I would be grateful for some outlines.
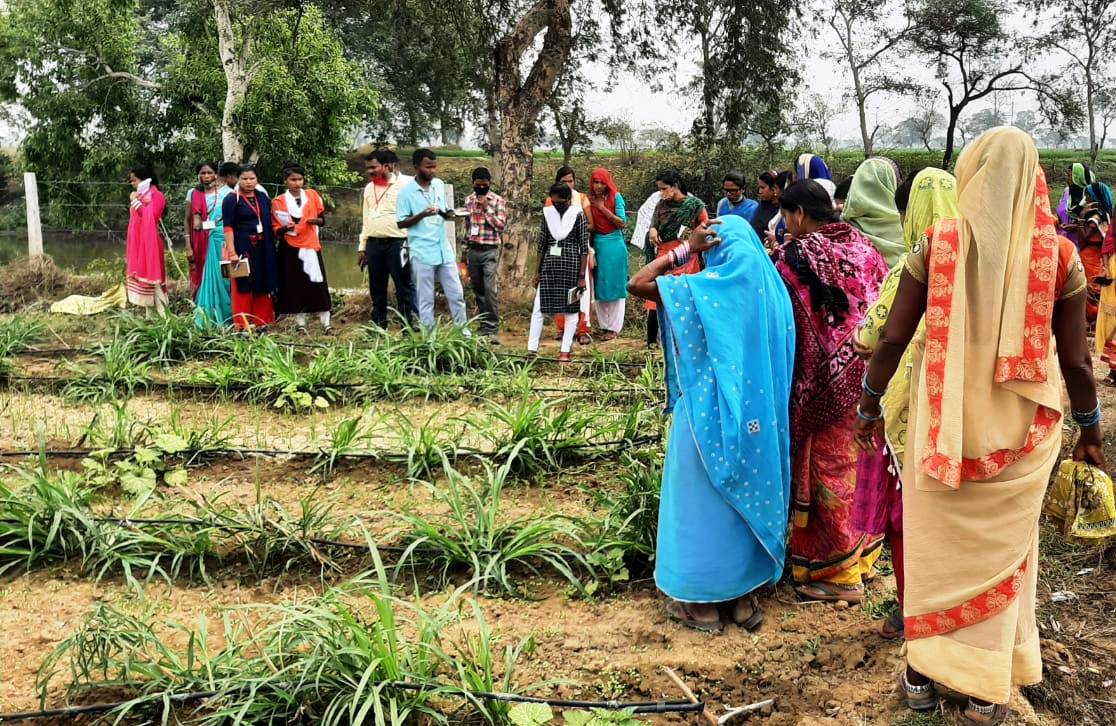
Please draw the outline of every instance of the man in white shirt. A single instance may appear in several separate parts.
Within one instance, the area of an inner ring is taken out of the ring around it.
[[[366,165],[370,180],[362,195],[362,226],[358,247],[358,263],[362,269],[367,265],[369,276],[369,287],[372,304],[372,323],[385,328],[388,322],[388,280],[390,276],[395,288],[398,310],[411,325],[417,315],[415,292],[407,244],[407,232],[399,227],[396,219],[397,203],[400,190],[411,181],[411,177],[395,173],[399,158],[389,149],[380,149],[367,156]]]

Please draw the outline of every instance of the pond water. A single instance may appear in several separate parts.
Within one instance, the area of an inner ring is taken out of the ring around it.
[[[119,266],[122,275],[125,256],[125,241],[121,235],[78,234],[65,234],[45,235],[44,252],[52,257],[57,266],[76,272],[112,272],[113,266]],[[355,244],[324,242],[323,247],[323,257],[330,288],[367,288],[367,276],[357,268]],[[24,233],[0,233],[0,266],[27,254],[27,241]],[[176,276],[173,263],[167,259],[168,275]],[[185,271],[185,263],[182,259],[182,266]],[[175,250],[181,254],[181,247]]]

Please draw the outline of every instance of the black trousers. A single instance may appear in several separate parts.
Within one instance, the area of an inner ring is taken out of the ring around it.
[[[402,238],[368,238],[365,251],[369,276],[369,287],[372,304],[372,322],[381,327],[386,327],[388,323],[388,282],[389,276],[395,287],[398,312],[403,315],[409,325],[417,318],[416,297],[411,265],[402,266],[400,255],[406,240]]]

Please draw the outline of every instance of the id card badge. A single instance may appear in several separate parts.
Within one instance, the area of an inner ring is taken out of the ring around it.
[[[257,224],[256,227],[256,233],[258,234],[262,234],[263,232],[263,225],[261,224]]]
[[[202,221],[201,228],[204,231],[213,230],[216,226],[215,221],[209,219]]]
[[[549,251],[549,255],[556,257],[561,257],[562,251],[561,247],[556,244],[550,247]]]

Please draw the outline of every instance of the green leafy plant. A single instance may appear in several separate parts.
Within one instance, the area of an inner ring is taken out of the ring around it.
[[[642,575],[650,571],[656,544],[662,471],[662,453],[656,449],[625,453],[623,471],[618,480],[619,488],[582,488],[590,497],[595,508],[604,510],[603,515],[594,522],[591,528],[593,533],[588,540],[590,548],[589,560],[601,575],[598,580],[603,584],[616,584],[626,581],[632,572]],[[598,591],[592,585],[586,588],[592,595]]]
[[[445,515],[429,520],[416,513],[394,513],[406,527],[400,538],[405,549],[398,563],[399,569],[421,552],[421,559],[439,573],[443,583],[448,581],[452,569],[469,571],[477,591],[522,596],[511,571],[518,568],[536,576],[546,571],[560,575],[580,590],[578,571],[588,571],[590,566],[578,548],[584,537],[581,526],[574,520],[551,512],[509,519],[503,513],[502,493],[515,455],[497,469],[485,463],[482,478],[476,482],[444,463],[445,481],[436,486],[425,484],[435,503],[448,511]]]
[[[577,457],[577,452],[586,448],[590,444],[589,433],[603,420],[599,411],[571,405],[567,399],[551,400],[531,399],[525,395],[507,407],[493,401],[486,403],[484,417],[471,417],[470,422],[490,444],[495,455],[506,459],[514,472],[525,474],[536,474],[559,469]]]
[[[252,572],[260,577],[278,570],[284,572],[306,566],[317,567],[322,575],[340,570],[340,566],[331,552],[327,542],[341,540],[344,530],[343,521],[333,514],[334,504],[311,496],[301,498],[298,510],[292,513],[276,500],[264,496],[257,480],[255,502],[251,507],[222,505],[219,500],[202,500],[197,506],[197,517],[212,522],[226,532],[233,547],[245,557]]]
[[[248,605],[225,612],[222,617],[223,648],[214,652],[207,647],[209,626],[203,615],[194,628],[171,624],[178,637],[168,639],[152,622],[150,612],[134,617],[107,603],[95,604],[79,629],[54,650],[40,667],[37,687],[44,703],[59,673],[68,670],[67,699],[72,700],[108,687],[135,696],[112,714],[118,723],[135,717],[141,709],[148,720],[208,726],[306,722],[330,726],[357,724],[449,723],[449,718],[436,708],[446,694],[466,686],[466,682],[439,684],[436,678],[490,672],[487,665],[465,663],[472,654],[454,648],[446,634],[463,630],[488,630],[478,609],[471,620],[463,616],[458,595],[435,608],[395,597],[378,558],[374,572],[300,602],[277,605]],[[203,708],[175,707],[168,698],[172,693],[216,691]],[[388,686],[395,680],[429,685],[418,690],[400,690]],[[487,717],[464,710],[454,713],[454,722]],[[181,653],[167,644],[176,640],[187,644]],[[507,690],[515,685],[505,678]]]
[[[452,422],[438,423],[439,413],[432,414],[421,426],[416,426],[401,412],[394,424],[400,438],[400,452],[392,458],[403,462],[406,466],[406,476],[415,479],[429,479],[439,470],[444,462],[455,463],[457,456],[457,443],[462,433],[459,428],[452,427]]]
[[[127,398],[133,396],[137,390],[147,387],[150,381],[150,365],[136,358],[126,343],[119,335],[109,343],[99,347],[98,353],[102,358],[101,370],[92,376],[86,369],[71,361],[64,361],[63,369],[74,375],[63,388],[63,396],[68,402],[91,404],[112,400],[120,396]]]
[[[366,329],[368,337],[375,343],[378,353],[403,361],[408,374],[461,373],[494,368],[500,364],[493,352],[490,345],[479,336],[470,336],[466,327],[441,322],[431,326],[403,326],[402,330],[390,332],[377,326],[370,326]]]
[[[9,358],[10,354],[22,352],[27,349],[41,338],[45,328],[44,324],[24,316],[14,316],[0,323],[0,377],[9,377],[14,373],[14,369]]]
[[[336,385],[350,375],[346,354],[338,349],[331,348],[311,359],[305,367],[296,361],[292,348],[282,346],[268,339],[258,346],[253,381],[248,388],[249,395],[257,399],[270,400],[275,408],[303,411],[315,408],[326,408],[341,397]]]
[[[371,437],[371,431],[368,426],[362,423],[363,414],[341,420],[330,433],[330,442],[328,447],[323,447],[315,458],[315,462],[309,472],[313,474],[319,474],[324,478],[332,475],[337,465],[345,456],[356,452],[362,444],[367,444]]]
[[[185,361],[222,352],[227,349],[229,336],[220,326],[207,322],[200,328],[192,315],[162,315],[149,318],[136,315],[130,312],[121,312],[116,320],[116,337],[121,340],[135,360],[165,366],[171,363]]]
[[[24,486],[13,486],[8,482],[0,482],[0,574],[21,563],[29,568],[44,563],[78,559],[83,572],[98,579],[110,575],[121,575],[135,591],[142,593],[142,584],[156,577],[169,581],[181,576],[206,578],[205,560],[214,553],[209,528],[172,525],[154,531],[96,518],[89,507],[95,490],[84,477],[68,472],[48,473],[43,462],[36,470],[20,472]],[[132,511],[137,511],[147,499],[141,498]]]

